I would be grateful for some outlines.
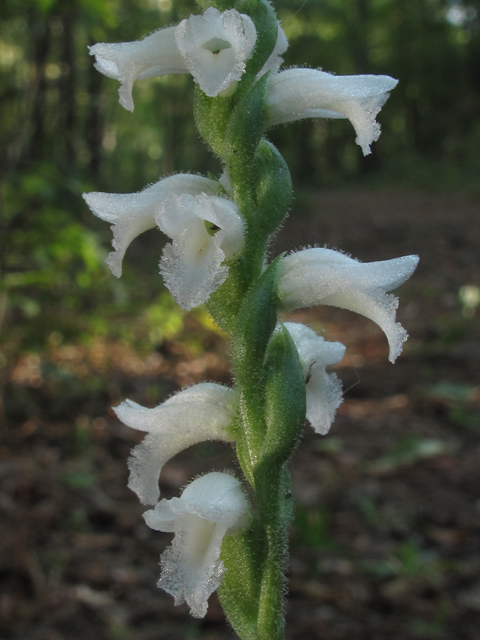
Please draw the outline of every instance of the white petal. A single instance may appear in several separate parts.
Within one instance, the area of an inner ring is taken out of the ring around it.
[[[267,92],[268,126],[313,117],[338,118],[349,118],[357,134],[356,142],[360,145],[365,156],[370,153],[370,144],[378,139],[380,132],[380,127],[375,118],[398,81],[388,76],[363,75],[347,76],[336,76],[319,70],[309,69],[290,69],[272,76],[269,82]]]
[[[336,364],[342,360],[345,352],[345,346],[338,342],[327,342],[306,326],[295,323],[284,323],[295,343],[306,381],[307,418],[316,432],[324,435],[328,432],[334,419],[336,410],[343,400],[341,383],[334,373],[328,374],[325,369],[328,365]]]
[[[286,52],[288,48],[288,40],[279,22],[278,24],[278,33],[276,45],[272,53],[261,70],[257,75],[257,78],[259,78],[269,71],[271,71],[272,75],[278,72],[283,62],[282,54]]]
[[[225,257],[223,252],[214,244],[203,226],[197,225],[189,225],[185,230],[185,234],[177,236],[172,243],[165,246],[160,264],[160,271],[164,279],[164,283],[182,309],[189,310],[206,302],[212,293],[221,286],[228,276],[228,267],[222,263]]]
[[[106,261],[115,276],[121,277],[123,257],[130,243],[139,235],[145,231],[156,226],[155,215],[162,201],[174,194],[188,193],[194,195],[204,192],[213,194],[218,192],[219,186],[217,182],[204,177],[191,174],[178,174],[163,179],[140,192],[132,194],[115,194],[94,192],[82,195],[92,211],[96,216],[112,224],[114,252],[110,253]]]
[[[176,43],[184,58],[186,66],[202,90],[209,96],[215,96],[227,89],[232,82],[240,80],[245,68],[245,63],[253,49],[256,39],[256,30],[253,22],[249,16],[242,14],[233,9],[220,13],[217,9],[210,7],[202,16],[193,15],[187,20],[181,21],[176,29]]]
[[[147,525],[156,530],[176,533],[172,545],[161,555],[161,577],[157,585],[175,597],[175,605],[187,602],[194,617],[204,617],[207,609],[207,601],[212,592],[218,588],[225,569],[223,564],[219,559],[223,537],[227,534],[235,533],[245,528],[250,518],[250,509],[239,482],[236,478],[224,473],[213,472],[194,480],[184,491],[181,497],[170,500],[163,500],[152,510],[143,514]]]
[[[139,41],[123,43],[100,43],[90,47],[90,55],[94,55],[96,59],[95,67],[103,74],[120,81],[122,85],[119,90],[120,104],[129,111],[133,111],[132,86],[136,79],[170,74],[187,73],[185,63],[177,47],[175,39],[175,27],[168,28],[159,30]]]
[[[224,526],[232,533],[243,529],[248,523],[248,507],[240,483],[235,477],[225,473],[217,472],[212,472],[198,478],[186,487],[180,498],[165,499],[158,503],[153,510],[148,511],[143,515],[149,527],[161,531],[174,531],[174,521],[180,516],[189,513]]]
[[[165,201],[159,209],[156,219],[161,230],[174,240],[164,248],[160,269],[166,285],[182,308],[191,309],[207,301],[209,297],[225,280],[228,274],[228,269],[223,260],[232,258],[240,252],[243,247],[243,221],[234,202],[222,198],[203,194],[193,197],[188,195],[174,196]],[[215,225],[218,229],[213,236],[206,231],[205,221]]]
[[[159,498],[158,479],[163,465],[180,451],[194,444],[207,440],[217,440],[230,441],[231,438],[227,430],[232,421],[236,398],[236,392],[220,385],[209,383],[203,383],[181,391],[154,409],[148,409],[128,400],[114,409],[119,419],[130,428],[149,432],[143,442],[135,447],[129,460],[130,477],[128,486],[136,493],[143,504],[155,504]]]
[[[314,248],[297,252],[283,259],[280,265],[278,290],[284,309],[292,309],[320,304],[335,306],[351,310],[366,316],[378,324],[386,334],[390,347],[389,359],[393,362],[401,352],[402,346],[407,337],[405,330],[395,320],[398,303],[396,297],[385,293],[397,287],[410,277],[418,264],[419,256],[407,256],[390,260],[368,263],[361,263],[341,253],[327,249]]]

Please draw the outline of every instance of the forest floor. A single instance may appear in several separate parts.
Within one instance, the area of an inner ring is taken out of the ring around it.
[[[411,336],[395,366],[387,362],[387,340],[375,324],[354,314],[325,306],[289,315],[347,346],[347,355],[336,371],[343,381],[345,396],[329,436],[316,436],[308,425],[291,464],[296,502],[286,615],[288,640],[376,640],[437,639],[477,640],[480,624],[480,328],[478,320],[480,277],[480,200],[464,196],[403,192],[331,192],[300,198],[275,244],[275,253],[314,243],[339,248],[364,261],[381,260],[417,252],[421,258],[417,272],[399,291],[399,318]],[[136,496],[127,488],[127,459],[131,448],[142,436],[119,423],[110,409],[126,397],[151,407],[183,385],[209,380],[229,383],[228,347],[218,335],[203,328],[205,351],[195,351],[181,343],[166,341],[159,350],[144,357],[124,343],[98,340],[88,345],[50,344],[43,353],[24,353],[11,365],[5,395],[5,421],[0,448],[0,639],[5,640],[173,640],[183,639],[226,640],[233,637],[214,594],[205,619],[192,620],[185,605],[174,608],[172,597],[157,589],[158,557],[172,537],[146,528]],[[196,473],[235,467],[229,446],[206,442],[178,455],[164,467],[160,484],[165,497],[172,497]],[[199,332],[196,319],[187,316],[186,323]]]

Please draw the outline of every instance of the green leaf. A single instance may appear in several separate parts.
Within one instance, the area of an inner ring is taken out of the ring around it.
[[[262,536],[254,522],[254,527],[248,532],[235,536],[226,536],[222,542],[221,558],[227,569],[218,592],[220,601],[230,623],[238,635],[243,640],[256,640],[256,628],[262,567]]]
[[[231,113],[235,103],[235,96],[226,98],[220,97],[209,97],[200,89],[198,85],[195,85],[194,98],[194,115],[196,125],[200,134],[211,148],[216,155],[223,157],[225,148],[224,143],[227,128]]]
[[[256,191],[257,213],[260,223],[259,232],[267,236],[273,233],[284,219],[291,202],[292,194],[292,184],[289,169],[280,153],[273,144],[263,139],[256,150],[254,172],[256,176]]]
[[[253,21],[255,25],[257,33],[257,39],[255,48],[247,63],[245,74],[245,80],[251,79],[253,80],[264,65],[273,51],[278,37],[278,24],[275,11],[271,4],[265,0],[236,0],[235,5],[236,9],[241,13],[249,15]]]
[[[275,329],[277,316],[276,307],[275,283],[279,260],[283,256],[279,256],[270,264],[260,278],[252,287],[245,298],[238,317],[233,346],[235,369],[237,376],[248,386],[256,386],[258,378],[262,371],[265,353],[270,337]]]
[[[240,99],[232,113],[226,133],[225,146],[226,163],[233,191],[234,199],[241,204],[245,194],[251,192],[254,173],[254,158],[257,146],[261,139],[264,130],[263,109],[267,77],[263,76],[252,88],[247,94]]]
[[[261,457],[276,469],[286,462],[297,445],[305,421],[306,409],[306,395],[303,374],[296,347],[288,331],[283,326],[275,333],[269,343],[265,367],[267,372],[266,377],[266,402],[265,411],[267,430]]]

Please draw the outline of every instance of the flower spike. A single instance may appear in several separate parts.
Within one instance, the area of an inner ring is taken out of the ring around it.
[[[315,69],[294,68],[283,71],[270,78],[267,91],[267,127],[311,117],[336,118],[348,118],[352,123],[357,134],[356,141],[366,156],[371,152],[370,145],[380,137],[380,126],[374,119],[389,96],[389,92],[395,87],[398,81],[388,76],[363,75],[345,76],[338,76]]]
[[[285,323],[284,325],[292,337],[297,349],[306,384],[306,417],[316,432],[323,435],[327,434],[334,419],[336,410],[342,402],[342,386],[335,373],[326,373],[326,366],[340,363],[345,353],[345,346],[339,342],[328,342],[309,328],[301,324],[295,323]]]
[[[117,194],[94,192],[82,195],[92,211],[96,216],[112,224],[114,252],[110,253],[106,262],[115,276],[120,277],[122,272],[122,263],[125,252],[132,241],[143,232],[156,226],[155,216],[162,202],[173,194],[184,194],[197,195],[203,193],[214,194],[218,192],[220,184],[215,181],[204,177],[191,174],[179,174],[165,178],[137,193],[131,194]]]
[[[376,322],[385,333],[390,347],[389,361],[394,362],[402,350],[402,346],[408,335],[401,325],[395,322],[398,300],[395,296],[385,293],[396,288],[408,279],[416,268],[419,258],[414,255],[378,262],[362,263],[339,252],[324,248],[311,248],[291,254],[283,259],[279,267],[278,292],[282,307],[287,310],[318,305],[328,305],[335,306],[359,313]]]
[[[225,535],[237,533],[246,528],[250,519],[250,508],[237,479],[225,473],[212,472],[193,481],[183,492],[181,497],[159,502],[153,510],[147,511],[144,515],[147,525],[154,530],[176,533],[171,546],[161,556],[161,576],[157,585],[175,597],[175,605],[179,605],[186,601],[194,617],[201,618],[206,614],[209,595],[219,587],[225,570],[224,564],[219,558],[223,539]]]
[[[208,440],[232,441],[232,438],[228,430],[233,420],[236,403],[236,391],[214,383],[201,383],[181,391],[153,409],[148,409],[128,400],[113,409],[117,416],[125,425],[138,430],[149,432],[144,441],[135,447],[129,460],[130,477],[128,485],[138,496],[142,504],[151,505],[157,503],[159,496],[158,479],[163,465],[179,452],[194,444]]]

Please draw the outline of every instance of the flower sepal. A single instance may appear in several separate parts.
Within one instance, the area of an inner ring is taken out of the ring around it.
[[[400,354],[408,335],[404,328],[395,321],[398,300],[394,295],[386,293],[401,285],[413,274],[420,257],[413,255],[376,262],[362,263],[340,252],[325,248],[309,248],[290,254],[283,259],[279,267],[278,290],[281,308],[288,310],[316,305],[330,305],[356,312],[376,322],[385,333],[390,347],[389,360],[393,363]]]
[[[164,464],[181,451],[195,444],[208,440],[234,441],[234,423],[238,400],[236,391],[214,383],[202,383],[182,390],[155,408],[149,409],[127,399],[114,409],[117,416],[126,426],[147,433],[143,441],[134,448],[128,464],[130,472],[128,485],[137,495],[142,503],[146,505],[156,504],[159,498],[158,480]]]

